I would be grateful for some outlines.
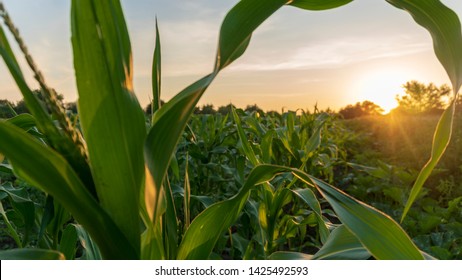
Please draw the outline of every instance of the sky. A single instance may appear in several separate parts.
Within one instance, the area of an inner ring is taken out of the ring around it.
[[[213,104],[215,108],[231,103],[239,107],[255,104],[266,110],[280,110],[313,109],[316,104],[321,109],[337,109],[359,101],[370,100],[388,110],[396,105],[395,96],[403,92],[402,85],[407,81],[416,80],[426,83],[449,84],[449,79],[433,53],[431,37],[426,30],[416,24],[407,13],[392,6],[383,0],[356,0],[346,6],[328,11],[308,11],[288,6],[279,10],[257,29],[245,54],[222,72],[204,95],[199,105]],[[134,62],[135,91],[142,107],[146,106],[151,98],[151,75],[152,59],[155,42],[155,19],[158,18],[162,47],[162,99],[167,101],[181,90],[213,70],[220,25],[225,15],[238,1],[233,0],[122,0],[131,39]],[[78,99],[73,68],[70,34],[70,1],[56,0],[2,0],[49,84],[62,94],[69,103]],[[2,61],[0,65],[0,99],[21,100],[21,95]],[[462,0],[444,0],[443,2],[462,18]],[[24,62],[20,59],[30,87],[38,88]]]

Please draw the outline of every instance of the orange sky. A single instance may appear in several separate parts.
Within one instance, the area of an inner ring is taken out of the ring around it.
[[[393,105],[395,95],[403,92],[399,86],[412,79],[424,82],[450,83],[433,53],[431,39],[428,33],[414,22],[408,14],[391,6],[384,1],[357,0],[347,6],[330,11],[310,12],[286,6],[275,14],[257,30],[245,55],[223,72],[205,94],[200,104],[212,103],[217,107],[231,102],[240,107],[255,103],[266,110],[297,109],[312,109],[317,102],[319,108],[338,108],[359,101],[370,100],[390,110]],[[237,0],[169,0],[146,0],[128,1],[123,2],[131,36],[135,66],[135,89],[141,104],[145,106],[149,101],[151,83],[150,75],[154,42],[154,21],[157,13],[160,27],[163,56],[163,99],[167,100],[188,85],[212,70],[219,26],[227,10],[235,4]],[[3,0],[50,85],[65,95],[66,101],[73,101],[77,98],[73,73],[69,25],[69,1],[46,0],[34,1]],[[20,95],[2,61],[0,65],[0,99],[20,100]],[[456,0],[442,1],[462,16],[462,1]],[[37,87],[33,80],[29,79],[31,88]]]

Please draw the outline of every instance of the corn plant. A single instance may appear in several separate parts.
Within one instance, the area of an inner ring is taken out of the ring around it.
[[[8,121],[0,121],[0,151],[12,166],[15,174],[50,195],[64,207],[89,234],[97,245],[103,257],[109,259],[207,259],[221,235],[235,222],[256,186],[265,189],[270,197],[272,179],[283,174],[290,174],[305,186],[297,193],[316,214],[320,227],[324,222],[318,200],[312,193],[317,192],[331,205],[342,225],[332,232],[324,230],[324,245],[314,258],[359,250],[379,259],[423,259],[423,255],[397,223],[381,212],[356,200],[334,187],[298,169],[267,164],[256,156],[240,130],[239,132],[245,154],[254,168],[245,179],[239,191],[231,198],[211,205],[194,218],[181,237],[178,233],[178,215],[169,181],[166,176],[176,146],[198,101],[220,71],[243,55],[250,43],[253,31],[276,11],[287,5],[308,10],[325,10],[349,4],[353,0],[241,0],[227,14],[221,26],[214,69],[207,75],[187,87],[160,108],[161,55],[158,29],[153,64],[153,115],[148,129],[140,106],[134,94],[132,62],[130,41],[120,1],[73,0],[71,7],[72,40],[75,74],[79,97],[78,103],[81,131],[73,127],[58,101],[56,92],[48,85],[29,54],[24,41],[0,2],[0,14],[7,28],[11,31],[35,76],[48,108],[44,109],[27,84],[2,27],[0,31],[0,53],[18,86],[33,117],[38,131],[42,136],[38,139]],[[450,76],[455,95],[462,83],[462,42],[459,21],[455,13],[436,0],[386,0],[391,4],[410,13],[418,23],[428,29],[432,35],[436,54]],[[444,150],[450,137],[454,107],[454,101],[444,114],[436,131],[432,159],[423,170],[409,199],[410,205]],[[48,250],[20,249],[0,253],[0,258],[63,258],[63,253]],[[302,254],[279,252],[269,258],[310,258]]]

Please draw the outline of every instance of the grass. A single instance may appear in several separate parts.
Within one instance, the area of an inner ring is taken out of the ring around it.
[[[267,163],[303,168],[300,148],[306,146],[314,132],[321,128],[319,147],[312,151],[305,167],[306,172],[340,187],[357,198],[385,212],[398,221],[404,205],[403,200],[408,194],[417,172],[410,172],[417,167],[400,165],[409,155],[405,146],[402,153],[394,154],[386,149],[383,133],[392,131],[387,125],[394,125],[385,117],[363,118],[345,121],[323,114],[303,114],[292,118],[288,112],[283,116],[248,113],[237,110],[243,131],[252,142],[251,148],[259,161],[263,159]],[[252,170],[251,162],[246,159],[244,151],[236,125],[231,116],[215,115],[193,115],[175,153],[174,162],[169,169],[168,176],[173,195],[180,234],[184,234],[194,219],[213,204],[228,200],[236,194]],[[292,182],[294,177],[286,175],[271,182],[270,190],[258,189],[252,191],[241,214],[217,240],[211,254],[212,258],[239,259],[263,259],[278,255],[282,251],[298,252],[308,255],[315,255],[327,240],[322,234],[320,221],[316,219],[311,205],[308,191],[298,182]],[[426,198],[417,200],[403,226],[422,250],[439,258],[450,259],[462,257],[457,252],[461,246],[457,223],[462,222],[454,209],[449,211],[449,204],[455,202],[459,188],[449,181],[444,184],[440,183],[449,173],[431,176],[427,184],[432,193],[427,193]],[[403,117],[398,125],[411,128],[416,124],[425,121],[436,123],[437,117],[421,116]],[[325,202],[320,201],[322,216],[333,225],[341,225],[338,217]],[[360,163],[382,172],[380,176],[371,176],[347,166],[350,161]],[[417,143],[420,135],[411,133],[395,136],[394,140],[399,143],[404,135],[412,142]],[[269,154],[265,156],[263,135],[273,135]],[[20,219],[12,219],[21,237],[24,233],[24,222]],[[42,243],[36,238],[40,226],[36,224],[30,246]],[[422,151],[421,158],[425,158],[431,143],[420,142]],[[77,247],[74,258],[82,258],[86,255],[79,244],[75,243]],[[67,217],[58,226],[58,233],[64,231],[66,223],[74,222]],[[49,228],[44,236],[53,243],[53,231]],[[370,257],[365,250],[356,255],[343,255],[349,258],[361,256]],[[14,213],[8,201],[3,199],[10,215]],[[340,230],[334,235],[349,239],[344,231]],[[439,233],[445,242],[432,243]],[[4,248],[12,249],[10,239],[5,239]],[[259,212],[265,213],[267,225],[263,225]],[[37,210],[45,208],[43,200],[35,205]],[[425,216],[428,224],[416,223]],[[329,247],[325,247],[317,256],[323,256]],[[287,151],[297,146],[298,154]],[[187,184],[189,189],[189,197],[184,196]],[[11,177],[3,176],[3,180],[11,181]],[[291,186],[292,194],[283,186]],[[340,256],[327,251],[330,257]],[[292,126],[295,134],[288,134]],[[440,201],[444,190],[445,199]],[[431,135],[429,126],[427,133]],[[456,134],[455,143],[459,139]]]
[[[438,116],[432,115],[397,116],[368,117],[345,121],[344,124],[358,133],[357,138],[358,142],[354,143],[349,157],[351,161],[364,164],[373,168],[368,170],[362,168],[352,171],[351,176],[344,182],[343,187],[356,197],[373,205],[399,221],[403,211],[405,200],[408,196],[412,185],[416,178],[420,167],[419,163],[425,162],[431,147],[431,142],[428,137],[432,135],[433,130],[438,121]],[[462,192],[461,177],[461,157],[460,142],[462,138],[461,129],[461,114],[456,114],[453,139],[441,160],[425,184],[425,192],[419,196],[402,225],[412,238],[419,248],[440,259],[461,259],[462,237],[462,217],[457,209],[461,209]]]
[[[370,153],[378,152],[380,159],[394,165],[409,169],[416,170],[420,169],[426,162],[432,147],[432,138],[439,119],[439,115],[409,115],[399,116],[388,115],[384,116],[374,116],[344,121],[346,126],[364,135],[362,137],[366,145],[371,148]],[[453,138],[452,142],[448,145],[447,150],[436,167],[434,174],[430,179],[434,183],[450,175],[454,176],[459,180],[461,167],[460,156],[462,152],[460,144],[462,140],[462,114],[458,113],[455,117],[454,124]],[[361,150],[357,150],[357,154],[361,154]]]

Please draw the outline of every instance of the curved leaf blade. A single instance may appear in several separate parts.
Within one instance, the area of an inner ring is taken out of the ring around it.
[[[146,164],[146,177],[145,192],[144,192],[146,208],[150,218],[153,222],[157,222],[158,218],[165,212],[165,191],[163,190],[162,183],[170,162],[172,155],[189,118],[193,111],[195,106],[204,92],[213,80],[214,76],[212,74],[203,78],[185,89],[173,98],[156,112],[153,117],[153,123],[145,142],[144,147],[144,156]]]
[[[455,108],[455,100],[462,85],[462,37],[461,24],[457,14],[443,4],[438,0],[417,1],[405,0],[386,0],[391,4],[410,13],[414,20],[423,27],[430,33],[433,40],[434,51],[438,59],[446,71],[452,83],[454,94],[454,99],[451,104],[442,115],[436,129],[433,141],[433,145],[430,159],[422,169],[412,189],[404,210],[401,220],[402,222],[423,187],[425,182],[440,159],[449,143],[451,138]]]
[[[392,218],[370,206],[358,201],[354,198],[332,186],[299,170],[292,169],[293,174],[303,181],[308,184],[313,184],[329,203],[333,208],[341,222],[353,233],[376,259],[392,259],[396,260],[405,259],[422,259],[424,258],[410,238],[398,224]]]
[[[410,13],[414,20],[431,34],[433,41],[434,50],[437,57],[445,69],[452,83],[455,94],[460,90],[462,83],[462,40],[461,23],[456,13],[437,0],[416,1],[410,0],[388,0],[386,1],[398,8],[405,10]]]
[[[218,71],[226,67],[243,54],[249,45],[251,36],[253,31],[270,16],[288,2],[288,0],[268,0],[262,1],[242,0],[232,8],[226,16],[221,27],[220,31],[219,46],[216,58],[215,71]]]
[[[28,249],[17,249],[2,251],[0,251],[0,259],[3,260],[66,260],[65,256],[61,252],[52,250],[38,249],[26,248]]]
[[[2,27],[0,24],[0,54],[4,60],[20,91],[28,108],[36,120],[37,128],[46,136],[46,140],[50,143],[52,147],[64,155],[82,180],[89,191],[96,196],[96,194],[89,166],[79,149],[70,138],[63,135],[55,125],[47,111],[40,103],[26,83],[25,79],[13,52],[5,35]]]
[[[232,110],[232,114],[236,125],[239,138],[241,140],[242,146],[244,153],[249,160],[252,165],[252,166],[256,166],[260,163],[253,150],[242,127],[241,121],[235,109],[233,107]]]
[[[137,258],[136,251],[127,240],[125,236],[87,190],[75,172],[65,159],[59,154],[50,148],[44,145],[27,133],[11,124],[0,121],[0,152],[6,156],[14,168],[16,174],[32,185],[48,193],[57,199],[89,232],[97,243],[106,258],[117,259]]]
[[[416,200],[423,187],[425,182],[431,174],[433,170],[438,163],[451,139],[453,123],[454,122],[455,104],[454,100],[451,105],[444,111],[437,125],[433,139],[431,156],[429,160],[421,170],[412,188],[404,209],[401,219],[401,223],[403,221],[415,200]]]
[[[7,229],[6,230],[8,233],[14,240],[17,246],[20,248],[22,247],[22,243],[19,235],[16,230],[11,223],[8,218],[2,204],[1,199],[0,202],[0,214],[2,217]]]
[[[289,3],[289,5],[308,10],[324,10],[336,8],[350,3],[354,0],[293,0],[293,1]]]
[[[82,258],[88,260],[101,260],[102,258],[101,253],[98,247],[88,233],[81,225],[77,224],[72,224],[72,226],[76,229],[80,244],[81,244],[83,250],[83,254]]]
[[[10,123],[26,131],[36,126],[36,121],[34,117],[32,115],[28,114],[21,114],[7,120]]]
[[[4,185],[0,185],[0,193],[4,192],[8,195],[11,200],[11,204],[18,215],[21,216],[24,223],[23,243],[21,247],[25,247],[29,241],[29,237],[34,227],[35,223],[35,209],[34,202],[30,199],[27,191],[23,188],[15,188],[10,182]]]
[[[78,239],[78,234],[76,229],[72,224],[68,224],[63,231],[60,244],[59,243],[59,248],[60,252],[62,252],[67,260],[71,260],[75,259],[75,254],[77,250],[77,247],[76,247]]]
[[[266,182],[270,180],[277,174],[286,170],[278,166],[264,165],[260,165],[252,170],[244,185],[237,195],[228,200],[217,203],[207,208],[195,218],[186,232],[180,245],[177,259],[207,259],[212,251],[217,241],[223,232],[234,223],[240,214],[247,200],[250,190],[255,186]]]
[[[121,6],[118,0],[105,1],[76,0],[72,2],[72,39],[76,77],[79,96],[79,110],[82,128],[87,143],[91,168],[95,183],[98,196],[102,206],[126,235],[133,248],[140,250],[140,235],[139,198],[144,175],[144,165],[142,151],[146,132],[144,114],[133,92],[132,75],[132,62],[130,42]]]
[[[268,257],[269,260],[309,260],[313,259],[313,256],[311,255],[301,253],[297,252],[290,252],[282,251],[279,251],[275,252]]]
[[[364,260],[369,259],[371,255],[364,247],[354,235],[348,230],[346,226],[342,225],[332,232],[324,246],[313,256],[313,259],[324,260]]]
[[[152,108],[152,114],[154,114],[161,106],[161,51],[161,47],[159,30],[157,20],[156,18],[156,40],[153,60],[152,71],[152,89],[153,93]]]
[[[310,189],[306,188],[307,189],[303,189],[291,190],[291,191],[309,206],[314,212],[316,216],[316,219],[318,223],[321,240],[322,243],[324,244],[329,236],[330,233],[322,216],[321,207],[319,202],[314,192]]]
[[[253,31],[274,12],[287,3],[287,0],[270,0],[264,1],[242,0],[228,13],[222,24],[214,71],[187,87],[168,102],[153,115],[152,125],[144,145],[144,155],[147,171],[145,192],[144,192],[146,208],[152,221],[156,221],[165,211],[165,192],[162,188],[162,183],[171,159],[171,157],[190,116],[202,95],[221,70],[242,55],[250,42],[250,38]]]

